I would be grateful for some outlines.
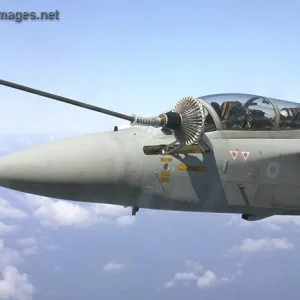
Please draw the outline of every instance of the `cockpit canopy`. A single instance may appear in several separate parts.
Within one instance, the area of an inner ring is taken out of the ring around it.
[[[273,130],[291,130],[300,129],[300,103],[291,102],[267,97],[247,94],[228,93],[226,94],[216,94],[199,97],[198,100],[204,100],[204,104],[206,113],[205,131],[207,132],[217,130],[256,130],[260,131]]]

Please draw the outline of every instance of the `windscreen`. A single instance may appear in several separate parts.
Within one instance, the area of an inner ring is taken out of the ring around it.
[[[293,102],[261,96],[246,94],[230,93],[232,94],[218,94],[203,96],[198,98],[205,100],[213,107],[221,121],[223,130],[271,130],[278,128],[283,130],[290,129],[300,129],[300,103]],[[208,115],[207,119],[209,124],[211,118]]]

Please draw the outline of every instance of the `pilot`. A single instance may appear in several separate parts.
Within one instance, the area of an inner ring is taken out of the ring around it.
[[[211,114],[209,112],[205,120],[205,131],[208,131],[215,130],[216,125],[215,124],[214,120]],[[217,102],[211,102],[211,106],[212,106],[219,117],[221,118],[221,111],[222,113],[220,106]]]
[[[282,108],[280,112],[280,126],[286,128],[288,128],[292,126],[292,122],[294,115],[293,111],[292,110],[287,108]]]
[[[282,119],[291,118],[293,117],[293,114],[291,110],[286,108],[282,108],[284,109],[281,109],[280,114],[281,119],[284,118]]]
[[[237,101],[227,101],[222,103],[221,109],[222,109],[221,115],[223,120],[223,125],[230,128],[236,128],[234,129],[243,128],[244,118],[247,113],[247,109],[243,106],[241,102]]]
[[[221,116],[222,111],[220,105],[216,102],[211,102],[211,105],[214,109],[218,115],[220,118]]]

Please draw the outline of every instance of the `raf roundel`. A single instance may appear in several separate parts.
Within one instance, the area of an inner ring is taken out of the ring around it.
[[[278,176],[280,167],[279,163],[276,161],[271,162],[269,165],[268,165],[266,174],[267,176],[268,177],[272,179],[276,178]]]

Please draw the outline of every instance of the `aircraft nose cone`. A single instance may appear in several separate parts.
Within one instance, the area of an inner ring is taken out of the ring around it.
[[[122,185],[124,173],[124,159],[120,150],[122,148],[113,137],[112,133],[100,133],[76,137],[54,142],[40,146],[30,148],[6,155],[0,158],[0,186],[21,191],[56,198],[83,201],[100,201],[99,196],[105,202],[110,202],[116,195]]]

